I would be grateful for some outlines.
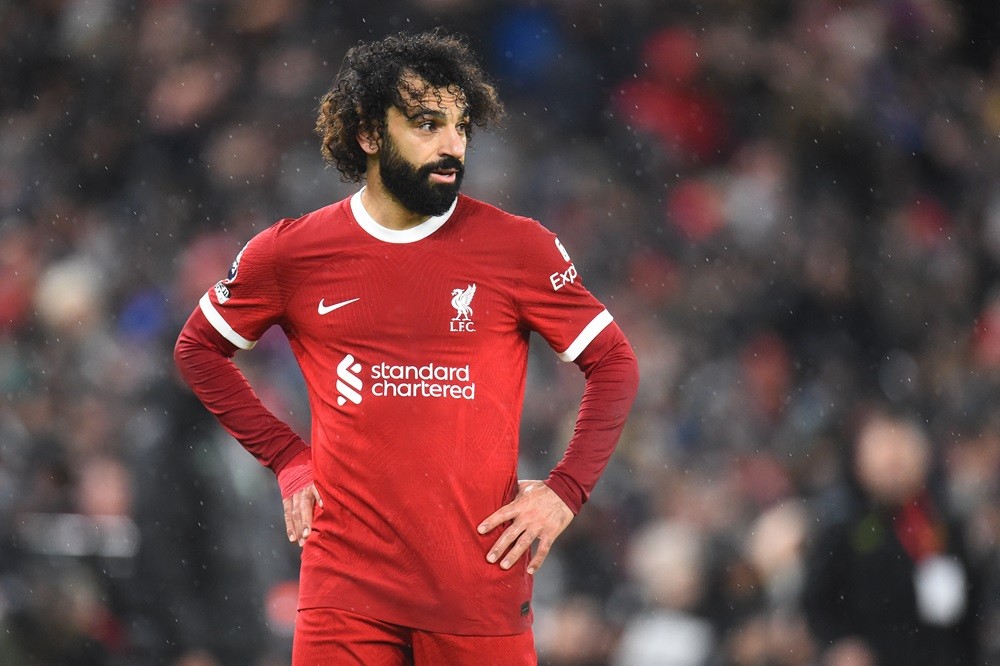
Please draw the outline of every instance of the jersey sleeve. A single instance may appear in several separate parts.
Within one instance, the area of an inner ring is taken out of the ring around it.
[[[572,362],[614,319],[604,307],[583,285],[577,267],[557,237],[537,222],[531,221],[520,249],[522,260],[515,295],[521,321],[528,328],[537,332],[544,338],[563,361]]]
[[[275,262],[275,227],[270,227],[253,238],[237,255],[226,278],[216,283],[199,301],[199,307],[209,322],[221,335],[238,348],[246,350],[251,349],[264,332],[281,318],[284,310],[284,299],[280,291]]]

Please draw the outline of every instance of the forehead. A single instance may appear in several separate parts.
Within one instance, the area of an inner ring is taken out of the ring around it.
[[[869,457],[878,457],[908,455],[923,455],[927,447],[926,439],[916,427],[906,422],[900,422],[877,420],[864,427],[859,443],[861,455]]]
[[[409,75],[404,77],[399,86],[399,94],[400,100],[404,106],[402,110],[409,114],[424,108],[441,111],[457,110],[462,113],[467,112],[467,103],[466,96],[460,87],[454,84],[446,86],[434,86],[422,79],[413,75]]]

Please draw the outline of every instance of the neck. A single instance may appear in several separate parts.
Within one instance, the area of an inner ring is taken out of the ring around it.
[[[379,225],[394,230],[405,230],[418,226],[431,217],[417,214],[401,205],[385,188],[380,178],[377,170],[369,170],[366,186],[361,196],[361,201],[365,209]]]

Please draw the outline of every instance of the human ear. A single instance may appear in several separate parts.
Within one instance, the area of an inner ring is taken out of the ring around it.
[[[369,155],[375,155],[379,149],[379,142],[377,133],[371,129],[359,129],[357,136],[358,143],[363,151]]]

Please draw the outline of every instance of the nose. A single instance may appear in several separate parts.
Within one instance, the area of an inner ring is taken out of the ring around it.
[[[448,126],[442,133],[442,141],[438,151],[443,156],[450,156],[462,159],[466,150],[467,140],[466,134],[456,126]]]

